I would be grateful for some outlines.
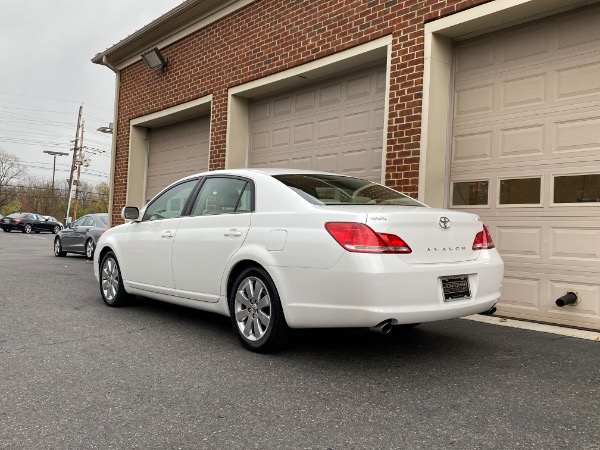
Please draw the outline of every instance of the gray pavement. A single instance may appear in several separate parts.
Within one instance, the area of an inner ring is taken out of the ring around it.
[[[140,298],[132,306],[120,309],[104,307],[92,271],[91,263],[78,256],[55,258],[52,253],[52,235],[0,234],[0,449],[372,449],[600,449],[600,343],[464,320],[425,324],[410,331],[381,336],[358,330],[304,330],[296,333],[290,349],[274,355],[257,355],[240,348],[227,318]]]

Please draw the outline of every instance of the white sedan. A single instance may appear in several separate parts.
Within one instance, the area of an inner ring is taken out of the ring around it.
[[[283,347],[291,328],[344,327],[367,327],[386,334],[393,326],[441,320],[493,311],[499,298],[504,266],[487,229],[476,215],[458,211],[434,209],[382,185],[351,177],[321,172],[278,169],[244,169],[207,172],[185,178],[164,189],[140,211],[135,207],[124,207],[122,215],[129,222],[106,231],[99,240],[94,255],[94,269],[104,302],[110,306],[121,306],[134,294],[229,316],[241,343],[250,350],[263,352]]]

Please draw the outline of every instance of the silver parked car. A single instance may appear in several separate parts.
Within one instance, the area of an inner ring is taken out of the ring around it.
[[[89,260],[93,259],[94,252],[97,242],[100,237],[108,228],[108,214],[103,213],[97,214],[88,214],[71,223],[68,227],[59,232],[54,241],[54,254],[58,257],[62,257],[69,253],[73,253],[84,254]]]

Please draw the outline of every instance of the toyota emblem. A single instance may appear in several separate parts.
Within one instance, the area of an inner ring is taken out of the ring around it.
[[[439,219],[439,224],[441,228],[445,229],[449,229],[451,225],[450,219],[449,218],[444,216]]]

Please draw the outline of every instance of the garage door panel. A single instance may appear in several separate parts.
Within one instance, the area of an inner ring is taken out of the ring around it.
[[[294,128],[294,144],[300,144],[312,142],[315,138],[315,124],[311,123],[306,123],[304,124],[296,125]]]
[[[576,309],[571,307],[569,311],[569,315],[581,318],[583,320],[589,319],[590,320],[598,319],[600,316],[600,285],[587,282],[581,282],[577,279],[569,279],[563,280],[549,279],[549,289],[550,293],[549,298],[553,300],[546,305],[550,313],[557,315],[564,315],[565,309],[556,306],[555,301],[564,295],[568,292],[576,292],[579,299],[579,303]]]
[[[481,86],[465,87],[462,89],[456,91],[454,105],[455,103],[455,118],[459,118],[475,114],[479,115],[486,112],[492,112],[494,109],[494,84],[488,84]]]
[[[269,121],[268,130],[256,127],[252,130],[251,139],[251,153],[272,147],[293,146],[311,141],[315,143],[331,140],[341,140],[354,141],[357,137],[371,140],[378,139],[382,143],[383,117],[383,108],[374,108],[380,104],[372,102],[350,112],[341,109],[319,114],[313,114],[309,116],[296,116],[282,120]]]
[[[561,154],[565,152],[580,152],[583,150],[591,150],[597,152],[600,148],[600,116],[589,117],[589,114],[581,114],[576,118],[571,118],[568,120],[558,122],[554,124],[554,139],[553,154]]]
[[[588,48],[582,44],[590,43],[594,44],[594,41],[600,41],[600,29],[598,26],[598,16],[595,11],[590,14],[590,10],[585,9],[580,12],[565,16],[560,16],[556,18],[557,41],[557,48],[562,49],[576,46],[580,48]]]
[[[336,139],[340,138],[341,134],[341,117],[334,117],[332,118],[327,118],[317,121],[317,133],[316,140],[323,141],[329,139]]]
[[[598,61],[596,54],[584,61],[577,60],[578,65],[574,66],[569,65],[563,68],[558,68],[556,72],[556,96],[558,100],[576,98],[582,96],[596,95],[600,94],[600,63],[596,62]]]
[[[339,144],[323,147],[316,150],[310,150],[311,154],[307,156],[298,156],[294,153],[273,151],[260,158],[256,158],[250,166],[256,168],[263,167],[303,169],[327,171],[357,176],[375,181],[380,181],[382,151],[381,147],[370,147],[368,141],[364,142],[359,141],[348,144]],[[305,149],[299,148],[297,154],[303,154]]]
[[[532,125],[524,126],[519,126],[512,128],[500,128],[498,157],[500,159],[524,157],[529,159],[533,157],[541,158],[544,154],[546,130],[545,124],[533,123]]]
[[[503,281],[501,309],[504,313],[509,312],[509,316],[569,325],[581,326],[589,328],[597,328],[597,323],[600,318],[600,277],[591,275],[587,276],[565,276],[552,273],[546,274],[541,274],[525,269],[518,272],[507,270]],[[576,292],[580,302],[575,306],[557,307],[556,300],[568,292]]]
[[[385,106],[386,70],[383,65],[342,76],[270,98],[254,101],[251,105],[251,138],[248,164],[252,167],[298,167],[347,173],[355,173],[381,182],[383,137]]]
[[[582,161],[588,160],[600,160],[600,103],[582,108],[565,110],[552,110],[533,116],[516,114],[512,116],[501,116],[493,123],[484,123],[473,121],[463,121],[454,128],[452,162],[460,163],[461,167],[473,160],[481,161],[486,160],[491,164],[501,164],[507,159],[521,158],[524,162],[537,165],[544,164],[558,164],[562,160],[575,157]]]
[[[338,171],[338,156],[335,154],[327,154],[325,155],[316,155],[314,158],[314,167],[311,167],[315,170],[330,172],[334,172]]]
[[[251,120],[253,124],[257,124],[263,121],[270,120],[272,115],[271,110],[271,102],[267,101],[253,103]],[[286,113],[278,109],[277,115],[285,115]],[[283,100],[291,101],[291,99],[288,98],[284,99],[277,99],[276,102]]]
[[[493,66],[495,62],[495,41],[491,38],[483,38],[476,41],[472,41],[455,49],[455,66],[456,76],[461,75],[465,77],[473,71],[477,69],[481,70],[484,68]]]
[[[520,227],[514,226],[496,226],[496,246],[503,256],[517,258],[526,258],[533,262],[540,259],[542,255],[542,239],[543,233],[541,227]]]
[[[570,227],[565,226],[557,227],[552,227],[550,238],[550,258],[556,260],[569,260],[572,262],[578,261],[584,263],[590,262],[600,264],[600,231],[597,226],[590,228],[579,227],[574,224]]]
[[[539,308],[539,304],[541,288],[541,280],[537,277],[527,277],[520,273],[514,273],[510,271],[506,271],[503,281],[502,288],[502,303],[508,305],[517,310],[527,313],[535,313]]]
[[[600,193],[595,183],[600,170],[600,14],[600,7],[596,6],[562,14],[458,44],[455,54],[455,86],[451,167],[451,193],[458,186],[460,196],[454,201],[457,206],[479,214],[489,227],[499,251],[505,260],[506,276],[499,305],[500,313],[529,319],[600,328]],[[578,305],[558,309],[554,301],[568,290],[582,290],[586,299]],[[484,204],[460,207],[460,202]]]
[[[501,86],[502,92],[502,97],[501,108],[505,109],[510,108],[530,106],[538,104],[542,104],[548,101],[547,94],[547,78],[546,74],[535,74],[521,77],[514,79],[510,79],[502,82]]]
[[[492,130],[479,133],[474,133],[459,135],[455,135],[453,139],[453,146],[454,150],[452,154],[452,161],[455,162],[491,160],[492,154]]]
[[[148,164],[147,168],[146,195],[147,201],[168,185],[184,176],[208,170],[209,136],[210,120],[208,116],[203,117],[149,130]]]
[[[502,54],[501,58],[503,63],[511,62],[523,58],[531,59],[534,55],[541,55],[546,53],[550,44],[547,38],[548,34],[547,23],[539,23],[535,25],[519,29],[505,36],[500,40],[499,45]]]
[[[352,77],[347,81],[346,86],[346,100],[356,99],[361,97],[365,97],[370,95],[373,89],[373,78],[370,73],[358,76]]]

